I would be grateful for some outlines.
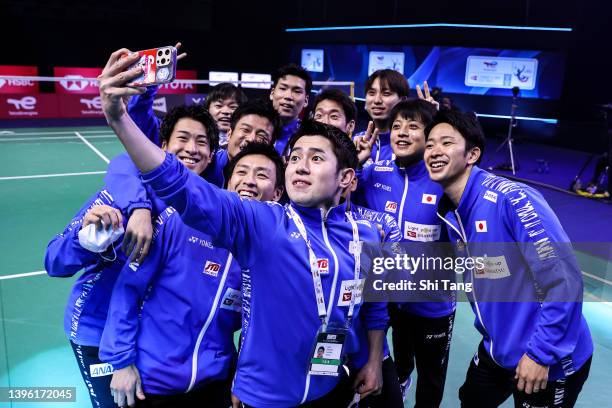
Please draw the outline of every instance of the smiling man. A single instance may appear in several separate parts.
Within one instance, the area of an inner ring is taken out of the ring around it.
[[[150,230],[152,236],[151,213],[158,214],[166,206],[155,202],[145,190],[137,170],[128,155],[123,154],[111,161],[105,180],[105,187],[87,202],[62,233],[53,238],[48,246],[45,258],[45,266],[49,276],[70,277],[83,268],[85,269],[73,286],[64,314],[65,332],[72,346],[93,405],[98,407],[116,407],[109,389],[114,366],[102,362],[98,355],[103,331],[107,318],[112,289],[124,264],[137,258],[141,263],[149,249],[150,237],[141,236],[135,231]],[[213,120],[202,106],[182,106],[174,109],[165,117],[160,130],[163,150],[176,155],[184,167],[199,175],[210,162],[211,152],[217,145],[217,132]],[[122,250],[112,245],[101,248],[99,254],[81,247],[78,232],[92,223],[102,224],[97,229],[125,226],[126,232],[123,237]],[[139,228],[134,228],[133,223],[138,224]]]
[[[279,153],[284,157],[287,153],[287,144],[292,135],[295,134],[300,124],[299,115],[307,104],[312,87],[312,80],[309,73],[301,67],[295,64],[288,64],[278,69],[272,76],[273,86],[270,95],[270,99],[273,104],[274,108],[278,113],[283,123],[282,133],[275,143],[275,147]]]
[[[429,178],[423,158],[425,147],[425,128],[433,119],[435,108],[429,101],[413,98],[398,103],[390,112],[390,146],[396,160],[382,160],[365,167],[359,174],[358,190],[355,198],[358,203],[396,218],[402,234],[402,242],[437,242],[448,240],[436,212],[437,204],[442,194],[442,188]],[[454,294],[444,292],[428,293],[427,302],[407,299],[402,303],[391,303],[389,307],[392,327],[395,362],[404,398],[411,381],[410,376],[416,365],[418,376],[415,406],[438,407],[442,401],[455,311]],[[361,143],[360,162],[369,160],[372,141]],[[432,249],[431,257],[443,255]],[[419,279],[429,278],[419,275]]]
[[[344,370],[340,366],[343,355],[354,352],[358,344],[357,333],[368,330],[370,349],[368,361],[356,376],[355,387],[364,396],[381,388],[382,340],[386,321],[386,304],[362,303],[356,280],[361,279],[361,241],[379,242],[378,230],[369,223],[357,223],[339,202],[342,193],[352,181],[357,160],[355,147],[347,136],[336,128],[308,121],[289,142],[291,153],[285,173],[286,186],[291,203],[285,206],[242,199],[234,194],[223,191],[182,168],[174,156],[166,154],[146,138],[126,114],[122,97],[142,91],[125,87],[125,83],[140,74],[140,69],[125,71],[135,57],[119,58],[128,50],[122,49],[112,54],[100,78],[100,89],[106,118],[143,174],[143,179],[160,197],[175,208],[188,225],[211,234],[215,244],[229,249],[242,267],[243,337],[233,391],[248,406],[284,407],[304,404],[323,407],[348,405],[354,392],[347,392]],[[315,358],[315,343],[332,347],[335,357],[321,361]],[[327,259],[327,269],[320,268],[318,259]]]
[[[462,407],[497,407],[513,394],[515,406],[546,407],[573,407],[589,372],[593,350],[590,332],[582,313],[582,276],[568,238],[554,213],[538,191],[524,184],[514,182],[484,171],[478,167],[485,144],[484,136],[475,115],[452,111],[440,111],[425,131],[427,139],[424,157],[431,179],[443,186],[444,195],[440,200],[438,214],[445,223],[452,242],[457,242],[458,255],[490,259],[483,268],[467,270],[464,280],[473,284],[473,291],[467,295],[476,316],[475,325],[483,338],[469,367],[465,381],[459,392]]]
[[[231,127],[231,117],[233,113],[238,107],[247,102],[247,98],[242,89],[230,83],[221,83],[211,88],[207,96],[204,104],[216,123],[219,130],[219,147],[226,148],[228,141],[228,133]]]
[[[228,132],[228,144],[226,149],[220,149],[215,152],[212,164],[202,176],[219,187],[225,187],[227,176],[227,164],[250,142],[273,144],[280,133],[281,127],[279,116],[268,101],[258,99],[246,102],[231,115],[230,128]]]
[[[355,127],[357,116],[357,109],[355,104],[351,98],[345,93],[338,89],[325,89],[318,93],[313,104],[312,118],[318,122],[324,123],[338,128],[344,132],[350,137]]]
[[[365,85],[365,108],[372,121],[367,130],[357,134],[356,139],[374,131],[378,132],[378,137],[371,151],[371,159],[374,163],[380,160],[392,160],[392,150],[390,145],[389,116],[394,106],[409,95],[409,84],[405,77],[399,72],[389,69],[385,69],[376,71],[369,76]]]

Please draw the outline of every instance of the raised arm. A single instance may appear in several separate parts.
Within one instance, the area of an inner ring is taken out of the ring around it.
[[[115,132],[140,171],[147,172],[157,168],[164,160],[165,154],[155,143],[151,142],[128,115],[123,97],[142,94],[145,90],[143,88],[127,87],[126,83],[142,74],[142,67],[125,70],[132,64],[138,60],[138,55],[130,53],[128,49],[124,48],[116,51],[111,55],[98,79],[100,83],[100,94],[104,113],[108,123]]]

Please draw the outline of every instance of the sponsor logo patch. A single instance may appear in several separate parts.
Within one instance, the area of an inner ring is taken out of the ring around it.
[[[375,183],[374,186],[376,188],[381,189],[385,191],[390,192],[392,191],[392,188],[390,186],[380,183]]]
[[[204,268],[203,273],[210,276],[215,277],[217,277],[221,269],[221,265],[217,263],[209,261],[207,261]]]
[[[475,269],[474,277],[482,279],[499,279],[511,276],[505,257],[503,255],[496,257],[483,257],[484,264],[484,268],[480,269]]]
[[[397,211],[397,202],[389,201],[387,201],[385,207],[385,211],[387,212],[396,213]]]
[[[241,292],[238,290],[228,287],[224,295],[220,304],[220,308],[223,309],[230,310],[236,312],[241,312],[242,309]]]
[[[393,167],[383,166],[375,166],[374,171],[381,172],[393,172]]]
[[[337,306],[349,306],[351,301],[352,294],[353,288],[356,282],[357,285],[355,293],[356,296],[355,301],[355,305],[360,304],[362,300],[362,296],[363,288],[365,283],[365,279],[360,279],[356,280],[346,280],[342,281],[340,295],[338,301]]]
[[[441,227],[440,225],[433,225],[419,224],[406,221],[404,229],[404,238],[409,240],[416,241],[425,242],[436,241],[440,239]]]
[[[424,204],[428,204],[435,205],[437,200],[437,196],[436,195],[428,194],[423,194],[422,199],[422,203]]]
[[[317,263],[320,275],[321,274],[328,274],[329,272],[329,260],[326,258],[319,258],[321,259],[317,259]]]
[[[497,203],[497,199],[498,197],[497,193],[490,191],[486,191],[483,197],[485,199],[491,202],[496,203]]]
[[[99,377],[107,376],[113,374],[114,371],[112,365],[111,365],[107,363],[102,363],[100,364],[93,364],[89,366],[90,370],[90,375],[92,378]]]

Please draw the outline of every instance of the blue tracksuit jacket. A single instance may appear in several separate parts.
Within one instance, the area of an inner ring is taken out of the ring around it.
[[[229,248],[243,269],[242,281],[243,337],[233,391],[246,404],[262,407],[285,407],[321,397],[333,389],[338,381],[337,377],[311,376],[307,374],[309,361],[316,334],[321,324],[317,310],[307,248],[287,208],[272,202],[265,203],[240,199],[237,195],[219,189],[188,171],[171,155],[167,155],[163,164],[151,172],[143,175],[143,179],[162,199],[177,209],[185,223],[210,235],[213,239],[212,245]],[[342,324],[345,320],[350,302],[346,300],[353,282],[354,257],[349,253],[349,242],[353,238],[351,225],[346,218],[344,206],[334,207],[326,213],[319,209],[302,207],[291,203],[305,224],[313,250],[319,259],[327,259],[328,271],[322,274],[322,284],[330,323]],[[357,333],[367,330],[385,330],[387,323],[386,303],[359,303],[355,307],[355,312],[345,346],[347,354],[354,353],[359,345]],[[380,237],[374,226],[357,223],[361,241],[377,242]],[[368,263],[364,255],[361,262]]]
[[[430,179],[423,160],[406,168],[400,168],[393,160],[386,160],[364,167],[358,174],[358,187],[355,197],[355,201],[369,208],[391,215],[397,219],[402,235],[402,242],[443,242],[448,240],[441,221],[437,216],[436,211],[439,200],[443,193],[442,188]],[[456,301],[447,293],[442,292],[430,295],[437,300],[430,302],[407,302],[401,305],[402,309],[421,316],[434,318],[450,315],[454,310]]]
[[[456,209],[445,195],[440,203],[439,214],[447,226],[451,242],[458,242],[458,252],[466,255],[461,242],[466,243],[471,257],[488,257],[485,268],[475,268],[466,273],[465,280],[473,283],[473,292],[467,293],[476,316],[475,327],[483,335],[485,348],[496,363],[513,371],[524,353],[537,362],[550,367],[549,378],[555,380],[572,374],[592,355],[593,347],[589,329],[582,313],[582,295],[583,287],[580,269],[559,221],[540,193],[531,187],[496,176],[474,166],[458,206]]]
[[[154,238],[150,253],[141,265],[131,263],[124,266],[114,287],[105,328],[100,345],[100,359],[118,369],[134,364],[139,369],[145,393],[166,395],[186,392],[207,382],[229,378],[236,356],[232,333],[240,328],[240,269],[227,250],[215,248],[210,237],[185,225],[171,206],[162,211],[155,223]]]
[[[113,247],[101,254],[91,252],[81,246],[78,239],[78,233],[81,228],[83,219],[91,207],[98,205],[107,205],[121,209],[107,190],[101,190],[88,200],[62,232],[56,236],[49,242],[45,256],[45,267],[48,274],[53,277],[71,277],[84,268],[83,273],[78,277],[71,290],[64,315],[64,330],[69,340],[80,345],[98,347],[106,319],[111,292],[120,270],[126,259],[120,248],[121,240],[114,243]],[[126,207],[122,207],[124,229],[127,223]]]

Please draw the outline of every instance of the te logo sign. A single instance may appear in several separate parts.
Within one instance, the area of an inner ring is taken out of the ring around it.
[[[220,264],[209,261],[207,261],[205,265],[205,267],[203,273],[214,277],[217,277],[219,272],[221,268]]]
[[[13,99],[11,98],[7,99],[7,103],[14,105],[14,108],[18,110],[24,109],[25,110],[31,110],[35,109],[36,105],[36,98],[31,96],[27,96],[20,99]]]
[[[101,110],[102,108],[101,98],[98,96],[91,99],[81,98],[79,102],[85,105],[86,105],[87,109],[90,109]]]

